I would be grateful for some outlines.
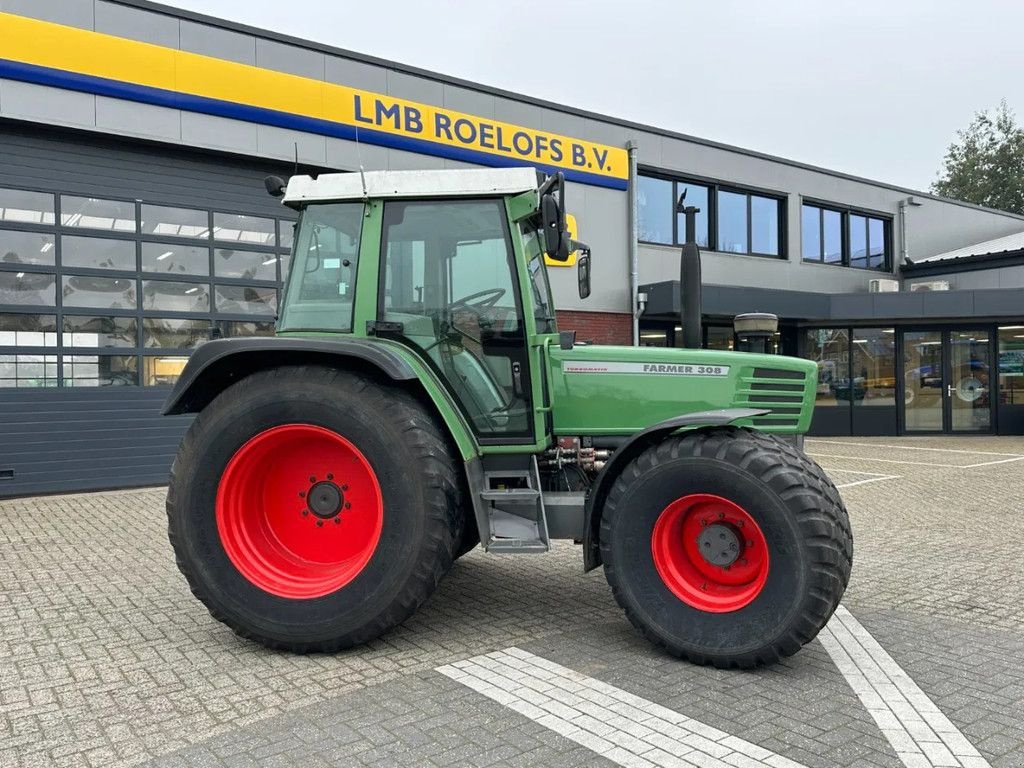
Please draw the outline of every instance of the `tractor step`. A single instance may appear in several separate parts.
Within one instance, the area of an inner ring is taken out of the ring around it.
[[[540,486],[540,476],[536,458],[531,456],[514,466],[496,467],[485,469],[482,488],[478,491],[478,497],[486,508],[487,536],[481,538],[485,551],[500,553],[541,553],[549,551],[549,538],[543,499]]]
[[[499,489],[485,490],[480,492],[480,497],[487,501],[532,501],[540,496],[540,492],[532,488],[515,488],[511,489]]]

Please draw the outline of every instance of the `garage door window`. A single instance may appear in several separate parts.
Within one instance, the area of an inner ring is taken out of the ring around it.
[[[215,337],[272,336],[281,280],[288,273],[294,222],[269,216],[170,204],[166,201],[82,195],[58,195],[51,191],[0,188],[0,355],[4,360],[4,386],[59,386],[92,387],[133,385],[162,386],[174,383],[192,349]]]

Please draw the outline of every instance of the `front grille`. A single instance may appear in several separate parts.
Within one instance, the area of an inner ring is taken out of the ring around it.
[[[799,425],[805,397],[805,392],[810,382],[805,372],[790,370],[759,367],[745,370],[741,376],[735,402],[735,406],[763,409],[770,412],[751,419],[753,426],[770,431],[793,432]]]

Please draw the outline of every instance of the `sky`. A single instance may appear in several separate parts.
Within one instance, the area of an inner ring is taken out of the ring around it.
[[[1019,0],[860,0],[713,0],[696,4],[690,0],[538,0],[457,2],[453,0],[377,0],[368,3],[341,0],[164,0],[167,4],[439,72],[518,93],[925,191],[939,172],[947,146],[978,111],[993,108],[1003,99],[1024,120],[1024,48],[1019,39],[1024,25],[1024,3]]]

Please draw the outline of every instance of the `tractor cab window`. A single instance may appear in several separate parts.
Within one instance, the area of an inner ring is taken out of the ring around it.
[[[352,330],[356,272],[363,212],[362,203],[312,204],[304,210],[297,227],[293,259],[279,324],[279,330],[316,330],[348,332]]]
[[[557,333],[554,309],[544,256],[542,243],[540,218],[535,216],[522,224],[521,228],[528,271],[531,281],[537,333]]]
[[[400,337],[414,348],[435,368],[481,437],[530,437],[532,421],[524,326],[504,208],[500,200],[443,201],[387,202],[384,209],[380,320],[401,324]]]

